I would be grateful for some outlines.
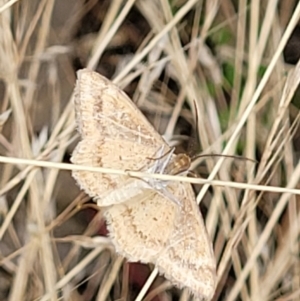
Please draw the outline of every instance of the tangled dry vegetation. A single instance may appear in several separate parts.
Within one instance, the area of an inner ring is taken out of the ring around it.
[[[167,141],[182,151],[204,154],[222,154],[230,156],[201,157],[192,165],[195,172],[215,181],[208,185],[194,185],[218,263],[218,283],[213,300],[261,300],[300,300],[299,235],[300,231],[299,180],[299,102],[297,96],[300,74],[297,52],[300,48],[290,37],[299,20],[300,5],[299,1],[252,1],[146,0],[110,1],[0,0],[0,172],[0,300],[142,300],[190,299],[189,293],[175,288],[161,277],[157,277],[145,296],[142,288],[153,267],[139,264],[129,264],[115,254],[106,233],[100,209],[78,189],[68,170],[62,169],[58,163],[68,163],[78,137],[75,128],[72,98],[76,70],[87,66],[110,78],[126,91]],[[196,134],[200,140],[197,146],[187,143],[185,138]]]

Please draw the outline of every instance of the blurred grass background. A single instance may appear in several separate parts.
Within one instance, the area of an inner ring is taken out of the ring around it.
[[[207,157],[193,164],[194,171],[202,176],[228,182],[223,186],[194,186],[213,245],[218,264],[218,286],[213,300],[235,301],[300,300],[299,234],[300,230],[299,178],[300,170],[299,160],[300,140],[299,130],[300,30],[299,22],[300,4],[294,0],[235,1],[159,0],[64,0],[0,0],[0,161],[4,162],[3,157],[11,158],[10,163],[0,164],[0,300],[135,300],[153,267],[139,264],[130,264],[116,255],[106,236],[106,228],[99,208],[79,190],[68,171],[51,168],[39,168],[13,161],[19,158],[68,163],[73,149],[79,138],[75,130],[74,113],[72,98],[76,70],[87,66],[112,79],[127,92],[151,122],[171,145],[177,145],[178,151],[196,154],[222,154],[240,156],[246,160],[224,157]],[[178,290],[162,278],[157,277],[144,300],[185,300],[192,298],[186,291]],[[238,188],[231,188],[229,183],[238,183]],[[194,139],[197,134],[198,143],[186,142]],[[257,160],[257,165],[247,159]]]

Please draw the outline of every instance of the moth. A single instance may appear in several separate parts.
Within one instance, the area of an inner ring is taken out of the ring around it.
[[[190,183],[149,179],[140,179],[132,177],[77,170],[72,173],[80,187],[96,201],[99,207],[103,207],[111,239],[117,252],[131,261],[155,264],[157,270],[175,285],[181,288],[187,287],[191,293],[204,300],[212,299],[216,284],[216,264],[211,242],[209,238]],[[79,70],[75,90],[75,112],[77,127],[81,140],[76,147],[71,158],[72,163],[88,166],[159,173],[175,174],[179,170],[188,168],[189,161],[185,155],[175,155],[159,133],[152,126],[136,106],[124,92],[109,80],[97,73],[87,69]]]

